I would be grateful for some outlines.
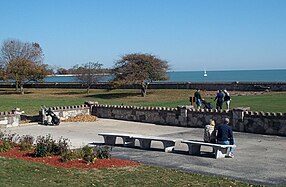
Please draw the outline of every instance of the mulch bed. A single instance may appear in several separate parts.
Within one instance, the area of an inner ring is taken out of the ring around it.
[[[39,157],[34,157],[33,155],[33,151],[20,151],[18,147],[15,147],[15,148],[9,151],[5,152],[0,152],[0,156],[10,158],[14,158],[22,160],[26,160],[36,162],[42,163],[48,165],[57,167],[70,168],[103,168],[122,167],[139,165],[140,163],[132,161],[124,160],[115,158],[105,159],[97,159],[94,163],[88,164],[85,161],[81,160],[75,160],[66,162],[62,162],[60,156]]]

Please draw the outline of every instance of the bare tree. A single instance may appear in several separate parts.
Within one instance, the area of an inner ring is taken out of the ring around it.
[[[88,63],[80,65],[77,65],[72,68],[74,70],[72,70],[76,75],[77,79],[87,86],[87,93],[89,93],[89,91],[92,85],[93,84],[97,83],[102,77],[102,70],[101,68],[102,66],[103,65],[97,62],[96,63],[92,62],[88,62]]]
[[[34,43],[22,42],[18,40],[8,40],[4,41],[1,49],[0,58],[1,75],[0,75],[2,79],[7,79],[14,80],[16,85],[16,90],[20,89],[22,94],[24,94],[24,90],[23,87],[26,82],[42,80],[47,74],[46,67],[47,69],[47,65],[43,64],[43,53],[41,48],[38,43]]]
[[[121,84],[131,83],[136,84],[141,84],[141,94],[144,98],[146,95],[149,82],[160,80],[167,80],[168,78],[167,71],[169,67],[168,62],[150,54],[143,54],[136,53],[132,54],[123,55],[122,58],[116,62],[113,71],[114,78],[114,82]]]

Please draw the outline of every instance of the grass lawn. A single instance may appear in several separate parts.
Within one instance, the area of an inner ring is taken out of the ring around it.
[[[0,111],[10,111],[16,107],[24,110],[27,115],[33,115],[38,114],[41,105],[49,106],[59,106],[80,105],[87,101],[97,101],[101,104],[120,105],[151,106],[176,107],[179,105],[189,105],[189,96],[193,96],[194,90],[176,89],[158,89],[148,90],[147,97],[140,97],[140,90],[132,89],[118,89],[109,91],[100,89],[95,89],[91,90],[90,94],[86,94],[84,89],[26,89],[26,94],[22,95],[14,92],[14,89],[0,89]],[[277,112],[286,112],[286,92],[271,92],[256,95],[238,96],[232,96],[231,107],[250,107],[252,111]],[[214,107],[216,102],[213,100],[217,92],[213,92],[211,96],[202,91],[202,95],[207,101],[211,101]]]
[[[252,186],[249,184],[243,183],[219,177],[207,176],[182,172],[176,170],[143,165],[123,168],[97,169],[67,169],[48,166],[42,164],[0,157],[0,186],[83,186]],[[172,89],[167,89],[149,90],[147,97],[143,98],[140,95],[140,90],[126,89],[120,89],[108,91],[104,90],[91,90],[91,93],[87,95],[84,90],[78,89],[26,89],[27,94],[23,95],[15,93],[13,89],[0,89],[0,111],[9,111],[16,107],[21,108],[26,114],[31,115],[38,114],[41,105],[52,106],[57,106],[80,105],[87,101],[97,101],[101,104],[121,105],[154,106],[175,107],[179,105],[189,105],[189,96],[194,94],[194,90]],[[248,106],[254,111],[286,112],[286,92],[280,93],[267,93],[254,96],[233,96],[232,99],[231,107]],[[212,96],[203,92],[202,95],[207,101],[212,101],[216,93],[214,92]]]
[[[99,169],[69,169],[53,167],[27,161],[3,158],[0,157],[0,186],[6,187],[21,186],[39,186],[43,187],[48,186],[110,186],[160,186],[164,187],[169,186],[207,186],[211,187],[215,186],[226,187],[233,186],[231,187],[240,186],[254,186],[247,184],[219,177],[209,176],[205,176],[178,171],[173,169],[169,169],[143,165],[137,166],[119,168]]]

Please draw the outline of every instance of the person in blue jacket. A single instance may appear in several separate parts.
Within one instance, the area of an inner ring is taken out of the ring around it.
[[[225,118],[224,121],[224,123],[216,126],[217,134],[217,143],[219,144],[230,145],[234,145],[235,143],[233,135],[232,129],[229,125],[230,120],[228,119],[230,118]],[[228,157],[234,158],[234,148],[231,148]]]

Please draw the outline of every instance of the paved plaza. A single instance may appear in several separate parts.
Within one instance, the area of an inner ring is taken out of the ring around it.
[[[235,158],[215,159],[211,153],[211,148],[203,148],[203,153],[198,156],[193,156],[188,154],[188,148],[186,144],[182,144],[178,141],[176,144],[174,153],[164,153],[162,143],[158,142],[152,142],[151,146],[152,150],[144,150],[137,148],[129,148],[118,145],[113,147],[111,153],[113,157],[132,160],[147,164],[171,168],[192,172],[210,175],[218,175],[250,183],[270,185],[286,185],[286,137],[272,136],[246,133],[234,132],[234,136],[236,141],[237,147],[235,151]],[[203,128],[189,128],[170,126],[163,126],[154,124],[135,122],[106,119],[99,119],[95,122],[64,122],[57,126],[45,126],[33,123],[10,128],[2,129],[12,133],[16,133],[20,135],[31,135],[36,138],[37,136],[51,134],[54,139],[61,137],[70,139],[73,148],[84,146],[89,143],[96,144],[103,143],[103,137],[97,135],[99,133],[108,132],[129,133],[156,136],[168,137],[177,139],[192,140],[203,140]],[[118,143],[120,144],[120,138],[118,138]]]

